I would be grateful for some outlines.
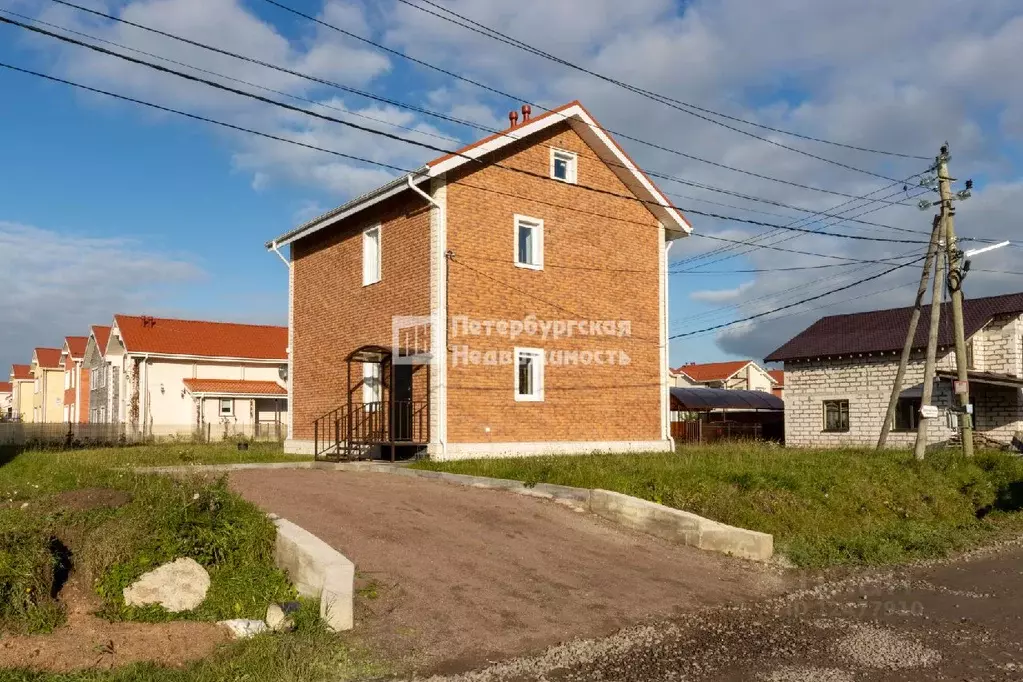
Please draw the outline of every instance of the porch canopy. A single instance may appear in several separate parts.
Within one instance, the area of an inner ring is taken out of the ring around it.
[[[968,381],[972,384],[988,385],[1013,388],[1023,388],[1023,378],[1013,376],[994,373],[988,373],[976,371],[968,371]],[[958,380],[958,375],[956,372],[939,370],[936,375],[941,379]]]
[[[784,403],[782,399],[770,393],[759,391],[685,387],[671,387],[672,409],[678,411],[708,411],[724,409],[768,411],[779,412],[784,411]]]

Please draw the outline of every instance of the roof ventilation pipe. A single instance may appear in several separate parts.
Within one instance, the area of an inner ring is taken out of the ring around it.
[[[521,108],[522,116],[522,121],[524,125],[526,123],[530,120],[532,111],[530,104],[523,104]]]
[[[518,123],[518,112],[512,110],[509,114],[510,128],[515,128]]]

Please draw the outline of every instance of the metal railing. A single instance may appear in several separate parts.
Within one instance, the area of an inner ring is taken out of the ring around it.
[[[323,455],[349,458],[360,457],[373,446],[408,445],[421,445],[429,442],[429,401],[403,401],[359,403],[352,405],[350,411],[347,405],[333,410],[314,421],[314,454],[317,458]]]

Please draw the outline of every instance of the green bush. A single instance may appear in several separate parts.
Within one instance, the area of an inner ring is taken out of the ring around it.
[[[32,523],[24,514],[7,512],[0,515],[0,629],[28,632],[47,632],[63,621],[63,613],[53,596],[54,581],[59,562],[53,550],[51,538],[44,528]]]

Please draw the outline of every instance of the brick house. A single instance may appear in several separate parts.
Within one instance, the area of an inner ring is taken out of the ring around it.
[[[404,447],[436,458],[669,449],[666,254],[674,240],[689,233],[690,225],[577,101],[535,118],[525,106],[521,125],[514,111],[511,128],[436,160],[295,229],[266,245],[274,251],[289,245],[290,402],[293,416],[286,450],[338,456]]]
[[[692,363],[681,366],[672,371],[682,380],[675,385],[701,386],[709,388],[719,388],[737,390],[754,390],[773,392],[777,382],[773,375],[751,360],[742,360],[711,363]]]
[[[109,338],[111,326],[92,325],[86,345],[83,364],[89,377],[88,422],[93,423],[109,423],[112,413],[111,404],[116,398],[116,390],[117,378],[106,358],[106,349]]]
[[[279,326],[257,325],[120,315],[115,316],[108,334],[104,357],[111,366],[109,421],[128,425],[131,429],[157,436],[187,435],[209,425],[218,425],[218,433],[240,433],[272,436],[282,430],[288,416],[284,372],[287,361],[287,329]]]
[[[882,426],[912,311],[910,307],[822,318],[767,357],[766,361],[785,363],[786,444],[790,446],[875,446]],[[1023,293],[964,300],[964,319],[969,361],[969,383],[976,433],[1006,444],[1023,425]],[[914,443],[921,399],[930,306],[925,306],[922,313],[888,445],[908,448]],[[932,404],[946,410],[954,405],[953,382],[956,376],[951,320],[950,304],[943,304]],[[928,432],[931,443],[947,441],[954,435],[955,421],[947,418],[933,420]]]
[[[90,394],[89,387],[89,372],[83,368],[83,363],[88,337],[66,337],[61,352],[60,365],[64,371],[63,422],[69,423],[88,423]]]

